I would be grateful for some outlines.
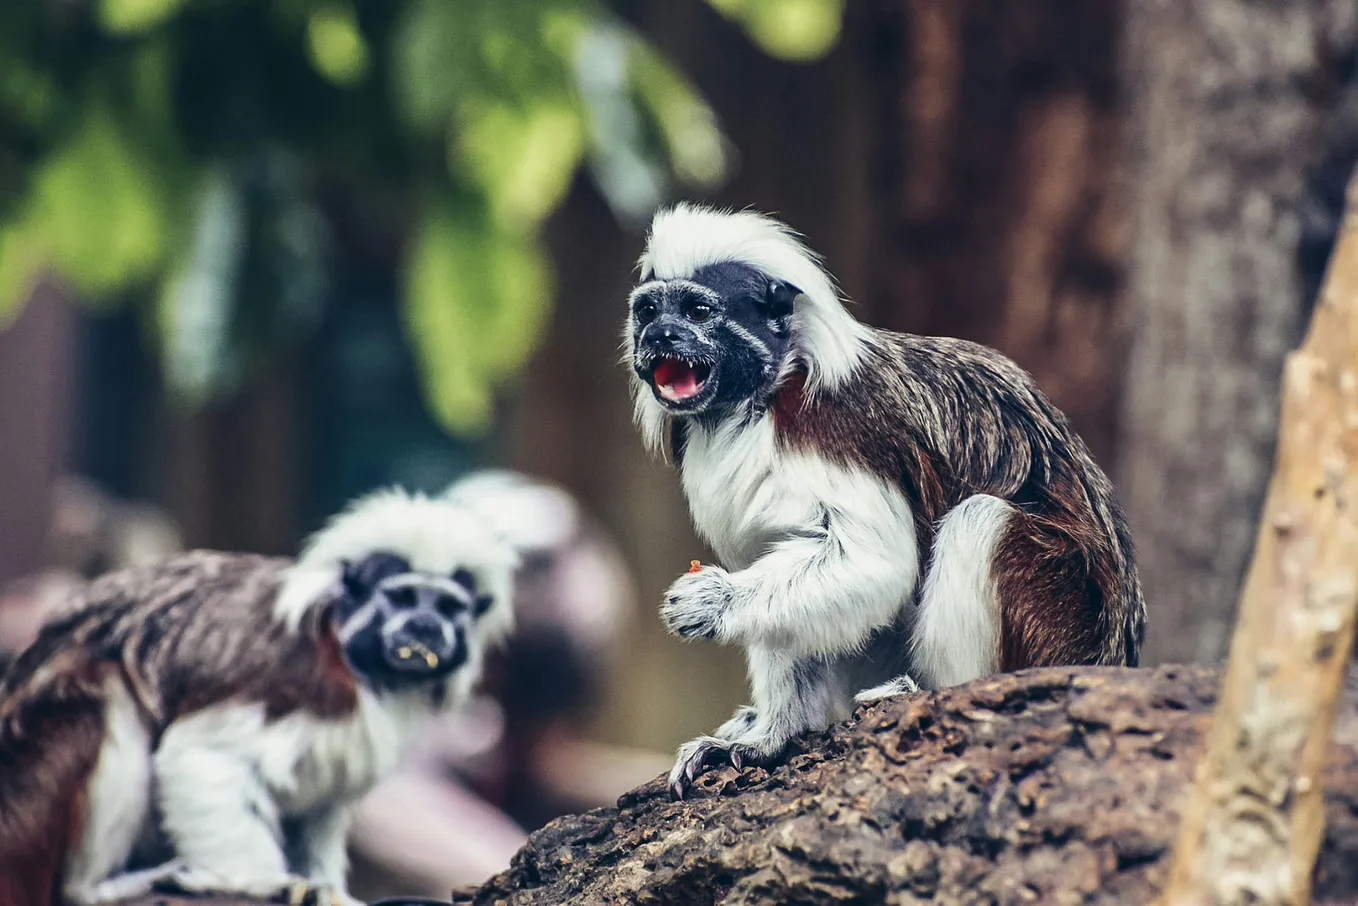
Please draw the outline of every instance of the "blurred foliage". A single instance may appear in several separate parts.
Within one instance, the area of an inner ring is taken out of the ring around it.
[[[776,57],[791,61],[808,61],[822,56],[833,46],[839,35],[845,0],[708,0],[709,4],[734,21],[742,25],[763,49]]]
[[[682,186],[710,187],[725,177],[729,156],[713,114],[683,73],[611,13],[604,0],[13,0],[0,4],[0,321],[13,316],[41,275],[52,270],[85,301],[144,299],[169,385],[185,399],[200,402],[236,387],[262,358],[313,330],[337,269],[337,228],[329,209],[336,195],[362,212],[365,201],[397,213],[404,320],[432,409],[450,431],[474,433],[487,427],[494,390],[531,354],[548,314],[554,279],[539,231],[584,166],[622,220],[639,221]],[[769,52],[792,61],[827,51],[838,33],[842,0],[707,0]]]

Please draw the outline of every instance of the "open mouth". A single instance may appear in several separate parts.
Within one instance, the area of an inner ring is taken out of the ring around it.
[[[662,398],[670,402],[681,403],[697,397],[703,390],[710,375],[711,370],[710,366],[677,357],[662,356],[656,362],[652,370],[652,382],[656,390]]]

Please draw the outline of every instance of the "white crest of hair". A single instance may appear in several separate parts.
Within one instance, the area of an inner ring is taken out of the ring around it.
[[[501,639],[512,627],[511,589],[518,556],[513,547],[481,515],[453,500],[388,488],[359,498],[308,541],[296,563],[289,567],[275,605],[276,616],[295,628],[311,606],[335,592],[344,561],[354,562],[380,550],[403,557],[414,571],[431,573],[447,579],[457,569],[466,569],[475,577],[479,594],[491,594],[495,604],[478,622],[481,638],[489,643]]]
[[[753,210],[731,211],[682,202],[655,214],[640,265],[642,280],[687,278],[704,266],[727,261],[746,264],[773,278],[795,285],[803,293],[794,304],[793,329],[794,352],[808,370],[807,390],[813,393],[821,387],[836,387],[851,377],[871,337],[871,329],[855,319],[845,307],[832,278],[816,253],[807,247],[802,238],[784,223]]]

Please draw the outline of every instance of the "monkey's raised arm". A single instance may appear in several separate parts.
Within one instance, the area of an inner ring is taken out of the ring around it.
[[[683,637],[708,637],[721,642],[777,648],[795,657],[836,656],[860,650],[872,632],[895,621],[913,591],[919,572],[918,550],[910,505],[902,493],[869,474],[847,470],[812,456],[788,469],[788,483],[774,492],[779,502],[761,515],[768,538],[756,560],[732,572],[715,566],[681,576],[668,590],[661,615],[669,629]]]

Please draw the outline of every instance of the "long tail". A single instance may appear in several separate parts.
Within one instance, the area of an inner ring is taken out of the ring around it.
[[[73,652],[81,661],[62,665],[49,662],[43,672],[50,680],[12,687],[0,702],[0,904],[7,906],[55,906],[63,902],[61,888],[66,861],[83,827],[87,784],[96,764],[105,731],[105,697],[97,665]]]

